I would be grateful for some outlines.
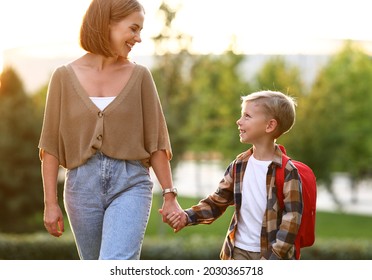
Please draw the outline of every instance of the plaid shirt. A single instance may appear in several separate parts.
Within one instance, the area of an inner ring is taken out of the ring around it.
[[[282,161],[282,153],[278,146],[276,146],[273,162],[269,165],[266,179],[267,197],[267,204],[265,214],[263,219],[260,242],[261,246],[261,258],[266,259],[294,259],[295,248],[294,243],[300,224],[303,206],[302,197],[302,189],[298,171],[290,160],[285,168],[285,178],[283,188],[283,193],[285,209],[281,211],[277,198],[277,189],[275,185],[275,175],[277,166],[281,167]],[[242,189],[243,179],[249,157],[253,154],[253,147],[247,151],[239,155],[227,168],[217,190],[206,198],[201,200],[198,205],[193,206],[189,209],[185,210],[188,216],[188,225],[205,224],[210,224],[224,213],[228,206],[235,205],[235,212],[232,218],[220,255],[220,259],[232,259],[235,240],[235,234],[238,224],[238,217],[240,212],[242,196],[241,191]]]

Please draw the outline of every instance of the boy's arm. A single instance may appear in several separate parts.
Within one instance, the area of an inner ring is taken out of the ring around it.
[[[185,211],[187,215],[187,225],[206,224],[210,224],[223,214],[227,208],[229,206],[234,204],[234,185],[232,177],[233,163],[231,163],[225,172],[224,178],[220,182],[218,187],[216,191],[207,197],[201,200],[198,204],[193,206]]]
[[[206,224],[211,223],[224,213],[227,207],[234,204],[234,185],[232,177],[233,167],[233,163],[231,163],[225,172],[224,177],[219,184],[219,186],[215,192],[204,199],[203,199],[197,204],[188,209],[184,210],[183,214],[175,213],[169,213],[163,221],[167,223],[177,232],[187,225]],[[163,215],[161,208],[158,212]]]
[[[276,242],[274,243],[272,248],[273,252],[270,257],[270,259],[285,259],[290,249],[294,249],[294,243],[300,226],[302,214],[303,207],[302,194],[302,188],[301,183],[297,169],[293,168],[290,171],[286,169],[285,175],[286,174],[284,183],[283,188],[283,193],[285,209],[283,211],[282,222],[277,233]]]

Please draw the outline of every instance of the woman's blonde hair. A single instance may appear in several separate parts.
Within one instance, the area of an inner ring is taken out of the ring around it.
[[[276,138],[289,131],[293,126],[295,122],[296,113],[295,108],[297,104],[294,98],[284,94],[278,91],[265,90],[263,91],[258,91],[242,97],[242,103],[249,101],[255,102],[263,108],[265,113],[268,117],[276,120],[278,124],[275,135]]]
[[[91,3],[84,16],[80,30],[80,44],[82,48],[88,52],[105,56],[106,57],[112,57],[114,54],[110,46],[110,32],[109,25],[120,21],[134,12],[144,11],[143,6],[136,0],[93,0]]]

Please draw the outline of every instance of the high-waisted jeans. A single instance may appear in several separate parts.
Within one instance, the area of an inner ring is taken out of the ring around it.
[[[97,153],[83,165],[74,169],[67,170],[66,175],[64,195],[65,206],[78,250],[80,258],[85,260],[92,259],[139,259],[143,240],[151,208],[153,183],[150,177],[149,169],[139,161],[123,161],[110,158],[101,153]]]

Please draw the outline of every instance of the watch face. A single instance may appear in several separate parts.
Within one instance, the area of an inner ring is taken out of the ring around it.
[[[177,195],[177,189],[175,188],[168,188],[163,190],[163,195],[169,193],[174,193],[172,194]]]

